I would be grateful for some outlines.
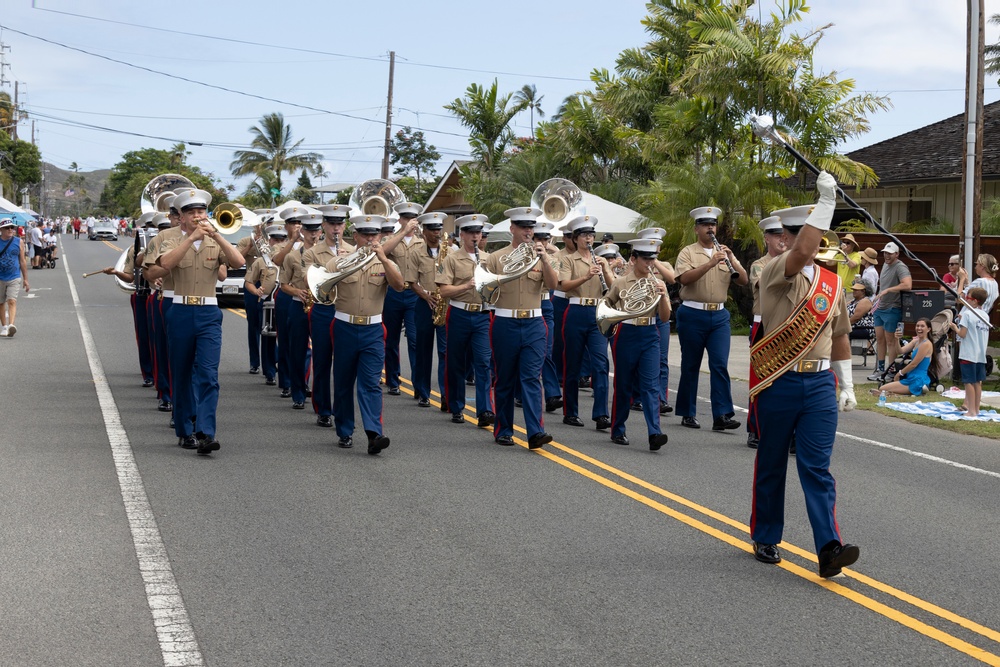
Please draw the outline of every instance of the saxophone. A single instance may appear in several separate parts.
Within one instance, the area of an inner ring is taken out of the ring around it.
[[[438,286],[434,293],[437,299],[437,304],[433,316],[433,323],[435,327],[444,325],[445,323],[448,304],[442,299],[440,291],[440,286]],[[449,244],[442,243],[440,249],[439,254],[435,262],[436,271],[440,269],[441,264],[449,251]]]

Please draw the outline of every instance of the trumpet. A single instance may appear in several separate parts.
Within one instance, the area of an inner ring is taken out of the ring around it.
[[[729,259],[727,254],[724,262],[730,274],[730,280],[735,279],[739,274]],[[709,233],[716,252],[723,252],[721,245],[717,240],[715,234]]]
[[[216,206],[213,212],[213,217],[210,221],[219,233],[226,235],[232,234],[238,231],[242,226],[244,219],[251,215],[256,216],[252,213],[243,209],[236,204],[228,203],[224,203]]]

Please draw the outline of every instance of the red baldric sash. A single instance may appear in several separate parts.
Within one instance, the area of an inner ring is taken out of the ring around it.
[[[813,281],[807,294],[795,307],[791,315],[771,333],[766,335],[752,346],[749,383],[750,399],[754,398],[805,356],[819,337],[829,320],[830,315],[836,311],[842,292],[837,274],[817,265]]]

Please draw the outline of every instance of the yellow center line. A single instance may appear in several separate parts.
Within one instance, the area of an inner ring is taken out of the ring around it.
[[[111,248],[120,253],[123,249],[110,242],[105,239],[101,239],[101,242],[105,245]]]
[[[820,577],[811,571],[784,560],[777,566],[798,576],[987,664],[1000,666],[1000,657],[838,583]],[[700,531],[748,553],[753,553],[750,544],[658,502],[544,449],[531,450],[546,458]],[[845,568],[844,574],[864,584],[994,641],[1000,642],[1000,632],[977,623],[877,580]],[[594,466],[714,519],[749,535],[749,527],[745,524],[672,493],[557,442],[553,441],[551,445]],[[784,549],[814,563],[818,562],[815,554],[783,541],[780,546]],[[526,448],[528,442],[516,437],[515,442]],[[528,435],[523,427],[515,425],[515,430]],[[466,414],[465,419],[470,422],[477,421]],[[413,385],[407,378],[401,378],[402,382]],[[440,398],[440,393],[432,391],[432,395]],[[440,407],[440,402],[431,401],[436,407]],[[404,389],[410,395],[414,395],[410,389]]]
[[[245,319],[246,319],[246,315],[244,311],[239,309],[231,308],[225,308],[225,310]]]

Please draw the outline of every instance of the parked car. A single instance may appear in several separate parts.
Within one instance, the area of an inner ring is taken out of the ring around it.
[[[93,230],[89,237],[90,240],[107,239],[114,241],[118,241],[118,231],[119,229],[117,221],[106,221],[102,220],[95,223]]]
[[[246,274],[249,267],[245,265],[236,269],[228,268],[226,280],[217,281],[216,292],[220,307],[240,308],[244,307],[244,283]],[[254,225],[245,225],[234,233],[225,237],[228,242],[235,246],[244,238],[251,236]]]

